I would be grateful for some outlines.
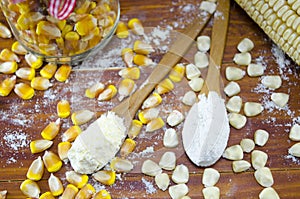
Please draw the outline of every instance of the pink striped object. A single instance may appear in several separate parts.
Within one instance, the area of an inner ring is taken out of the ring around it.
[[[68,17],[73,10],[76,4],[76,0],[50,0],[49,3],[49,13],[56,18],[60,20],[62,20]]]

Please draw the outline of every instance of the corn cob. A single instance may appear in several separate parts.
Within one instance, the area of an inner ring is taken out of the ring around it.
[[[16,76],[14,75],[11,77],[9,77],[2,81],[0,85],[0,96],[8,96],[14,87],[16,83]]]
[[[277,45],[299,65],[300,63],[300,58],[299,54],[300,50],[300,19],[299,15],[300,7],[298,1],[271,1],[263,0],[265,1],[249,0],[251,1],[243,0],[235,0],[247,13],[264,31]]]

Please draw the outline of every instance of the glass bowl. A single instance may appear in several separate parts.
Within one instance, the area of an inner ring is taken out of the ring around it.
[[[120,17],[120,9],[119,0],[77,0],[73,10],[65,19],[58,19],[49,14],[49,2],[52,0],[1,0],[0,4],[5,17],[15,37],[28,51],[49,62],[75,64],[82,61],[86,57],[93,51],[103,48],[110,40],[114,34]]]

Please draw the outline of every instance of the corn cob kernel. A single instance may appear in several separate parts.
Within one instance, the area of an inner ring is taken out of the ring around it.
[[[145,109],[139,112],[138,115],[139,121],[144,124],[146,124],[150,122],[152,120],[158,117],[159,113],[159,109],[155,108],[148,108],[150,109]],[[139,125],[138,123],[137,125]]]
[[[81,188],[85,186],[87,184],[89,177],[87,175],[83,174],[76,173],[75,171],[70,171],[66,172],[66,180],[71,184],[77,187],[77,188]]]
[[[101,190],[94,195],[93,198],[94,199],[111,199],[111,195],[110,194],[107,190],[103,189],[104,190]]]
[[[16,83],[16,76],[14,75],[12,76],[7,78],[1,82],[0,87],[0,96],[8,96],[14,87]]]
[[[182,64],[178,64],[176,65],[175,65],[172,69],[169,74],[169,78],[174,82],[180,82],[183,78],[185,74],[185,66]]]
[[[140,69],[137,67],[132,67],[130,68],[125,68],[119,71],[119,75],[123,78],[125,78],[123,79],[127,78],[135,80],[138,80],[140,77]]]
[[[142,109],[151,108],[158,106],[162,101],[162,100],[161,96],[157,93],[154,93],[151,95],[143,102]]]
[[[53,141],[41,139],[39,140],[37,140],[31,141],[30,146],[31,153],[35,154],[36,153],[42,152],[46,150],[52,146],[53,142]]]
[[[67,65],[64,65],[60,66],[58,70],[56,72],[54,76],[57,81],[63,82],[67,80],[70,74],[72,69],[71,66]]]
[[[25,100],[31,99],[34,95],[34,93],[35,93],[33,88],[32,88],[27,84],[23,83],[19,83],[15,85],[14,92],[21,98]]]
[[[154,50],[152,46],[151,45],[144,42],[140,40],[136,40],[134,43],[133,49],[135,53],[136,52],[138,54],[148,55],[149,54],[153,52],[154,52]]]
[[[65,162],[68,160],[68,156],[67,154],[72,145],[71,144],[70,142],[60,142],[58,145],[58,154],[61,160]]]
[[[156,90],[158,94],[164,94],[169,92],[174,89],[174,85],[172,81],[168,78],[165,79],[159,83],[156,87]]]
[[[117,88],[113,85],[108,85],[108,87],[107,88],[103,90],[103,92],[99,94],[98,99],[100,101],[106,101],[112,99],[117,93]]]
[[[35,56],[34,54],[29,53],[25,55],[25,59],[28,65],[33,68],[36,69],[40,68],[43,64],[43,59],[40,57]]]
[[[126,24],[125,23],[120,21],[118,24],[116,31],[116,34],[118,38],[127,38],[129,34],[129,32]]]
[[[13,61],[7,61],[0,64],[0,72],[6,74],[11,74],[15,73],[18,67],[18,66],[17,62]]]
[[[40,156],[32,162],[27,172],[26,177],[31,180],[35,181],[39,181],[42,177],[44,173],[44,164]]]
[[[58,119],[54,122],[51,122],[42,130],[41,135],[44,139],[49,140],[53,140],[56,136],[58,133],[60,129],[61,124],[60,119]]]
[[[49,80],[50,79],[47,79],[43,77],[36,77],[32,79],[31,82],[31,87],[36,90],[46,90],[50,87],[52,86],[52,85]]]
[[[6,196],[7,196],[7,190],[2,190],[2,191],[0,191],[0,197],[1,199],[6,199]],[[1,197],[2,197],[2,198]]]
[[[76,126],[72,126],[63,133],[62,137],[62,141],[66,142],[65,141],[71,142],[74,141],[77,137],[82,131],[80,127],[75,125]]]
[[[45,151],[44,155],[43,156],[43,161],[45,166],[49,173],[50,171],[50,173],[57,172],[62,166],[62,162],[58,156],[59,155],[57,155],[53,152],[49,151]]]
[[[88,12],[90,7],[91,2],[89,1],[84,1],[80,6],[80,7],[75,9],[74,12],[77,14],[84,14]]]
[[[133,67],[133,60],[134,54],[132,49],[130,48],[124,48],[121,53],[123,61],[124,61],[127,67]]]
[[[116,177],[116,175],[115,171],[109,170],[101,170],[97,172],[92,175],[94,178],[95,179],[99,182],[105,185],[108,185],[109,186],[115,183]]]
[[[26,67],[22,67],[24,68],[20,68],[16,71],[15,75],[16,73],[16,76],[22,79],[30,81],[35,77],[35,70],[32,68]]]
[[[40,75],[45,78],[50,79],[52,78],[55,73],[57,69],[57,65],[55,64],[49,63],[45,65],[40,71]]]
[[[85,90],[85,96],[89,98],[94,98],[98,97],[99,94],[103,91],[105,87],[104,84],[103,84],[99,82],[98,82],[94,84],[90,87]]]
[[[40,188],[38,184],[36,182],[29,179],[26,179],[26,180],[22,182],[20,186],[20,190],[21,190],[23,194],[31,198],[38,198],[40,193]]]
[[[61,199],[74,199],[79,190],[78,189],[77,187],[71,184],[68,184],[65,189],[63,193],[60,198]]]
[[[141,35],[145,34],[144,33],[144,29],[142,24],[140,20],[136,18],[131,18],[133,19],[129,20],[128,25],[128,27],[132,30],[134,34]]]
[[[41,199],[55,199],[55,198],[51,192],[49,191],[48,191],[44,193],[38,198]]]
[[[119,95],[120,95],[119,99],[120,101],[126,97],[127,97],[134,91],[135,87],[136,86],[134,81],[130,79],[125,79],[121,80],[118,90]]]
[[[51,174],[48,180],[48,182],[49,188],[53,196],[58,196],[62,194],[64,190],[61,180],[52,173]]]
[[[133,168],[133,165],[129,160],[117,157],[116,157],[111,161],[110,166],[112,170],[117,172],[124,173],[130,172]]]
[[[80,110],[75,112],[71,115],[71,119],[74,125],[81,125],[86,123],[90,121],[94,116],[94,112],[87,110]]]
[[[56,38],[61,37],[61,32],[59,28],[54,24],[48,21],[42,21],[38,22],[36,29],[36,33],[37,35],[41,35],[48,36],[50,38]]]
[[[67,100],[60,100],[57,104],[57,111],[58,117],[62,118],[66,118],[70,115],[71,111],[70,104]]]
[[[133,120],[129,129],[128,133],[128,137],[132,139],[136,138],[141,131],[143,123],[141,121],[137,120]]]
[[[149,66],[153,64],[154,62],[148,57],[144,55],[140,54],[136,54],[133,59],[134,64],[138,65],[139,66]]]
[[[73,30],[73,26],[72,26],[68,24],[67,25],[66,24],[62,30],[61,37],[59,38],[62,38],[69,32]]]
[[[95,28],[97,24],[97,19],[92,15],[90,14],[88,15],[84,18],[76,23],[75,25],[75,29],[80,36],[84,36],[86,35]]]
[[[92,198],[92,197],[96,192],[95,188],[90,184],[86,184],[77,194],[75,198],[76,199],[88,199]]]
[[[0,23],[0,37],[3,38],[11,38],[12,36],[10,29],[5,25],[2,23]]]
[[[123,158],[127,156],[135,149],[136,145],[136,143],[133,139],[127,138],[124,142],[122,146],[121,145],[120,154],[122,158],[123,156]]]
[[[161,117],[157,117],[159,118],[156,118],[152,120],[147,124],[146,128],[146,132],[152,132],[161,128],[165,125],[165,124]]]
[[[20,58],[13,52],[10,50],[6,48],[4,48],[0,53],[0,59],[3,61],[11,61],[20,62]]]
[[[69,31],[71,32],[66,33],[65,38],[66,42],[70,42],[69,43],[72,47],[73,48],[75,49],[77,46],[78,42],[80,38],[79,34],[78,33],[74,31]]]

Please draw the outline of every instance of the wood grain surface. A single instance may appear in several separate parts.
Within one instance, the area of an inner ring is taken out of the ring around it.
[[[281,198],[288,199],[295,199],[300,198],[300,159],[288,155],[288,148],[296,143],[288,139],[290,127],[296,123],[300,123],[299,68],[293,61],[284,55],[278,56],[278,48],[235,2],[231,1],[230,19],[227,39],[221,71],[222,81],[225,86],[228,82],[225,77],[225,66],[237,66],[232,61],[234,54],[238,52],[236,47],[240,40],[248,36],[256,45],[251,52],[253,62],[262,62],[266,66],[265,75],[280,75],[283,80],[282,86],[275,92],[284,92],[290,95],[288,106],[282,109],[274,107],[270,102],[270,91],[261,88],[261,78],[251,78],[247,75],[239,82],[241,89],[240,95],[244,102],[250,101],[261,102],[266,109],[259,115],[248,119],[245,127],[240,130],[232,128],[228,146],[238,144],[244,138],[253,138],[254,132],[258,129],[264,129],[268,131],[270,136],[266,145],[262,147],[257,146],[254,148],[268,153],[267,167],[271,169],[274,180],[273,188],[277,191]],[[97,68],[80,70],[75,67],[66,83],[62,83],[52,80],[54,86],[46,91],[37,91],[33,99],[26,101],[22,100],[12,93],[7,97],[0,97],[0,190],[8,190],[7,198],[12,199],[26,198],[19,189],[21,182],[26,179],[26,173],[29,166],[34,159],[44,154],[31,154],[29,147],[30,141],[41,138],[40,132],[48,123],[57,119],[56,105],[59,100],[66,99],[71,102],[72,112],[82,109],[88,109],[98,112],[104,112],[111,109],[119,103],[117,97],[108,102],[102,102],[84,97],[84,91],[92,82],[100,81],[106,84],[111,83],[117,85],[120,80],[118,73],[120,65],[114,64],[115,68],[105,69]],[[104,187],[90,177],[90,181],[97,189],[106,188],[111,194],[113,198],[170,198],[168,192],[159,190],[154,181],[153,177],[146,176],[140,172],[142,162],[146,159],[151,159],[158,162],[163,152],[167,151],[162,144],[163,133],[166,127],[153,133],[146,133],[145,128],[136,140],[137,146],[133,154],[128,157],[134,163],[135,167],[133,171],[127,174],[122,174],[114,185]],[[126,22],[133,17],[139,18],[143,23],[145,27],[171,27],[180,32],[197,16],[200,1],[186,0],[163,1],[157,0],[146,1],[132,0],[121,0],[121,20]],[[231,161],[221,158],[213,167],[221,173],[220,181],[215,185],[220,188],[222,198],[257,198],[263,188],[255,181],[253,168],[238,174],[233,173],[231,166]],[[189,168],[190,178],[188,183],[189,191],[188,195],[194,199],[204,198],[202,192],[203,186],[201,182],[204,168],[197,167],[191,163],[183,151],[182,143],[176,148],[170,150],[175,152],[177,157],[177,164],[185,164]],[[173,109],[177,109],[186,114],[189,108],[181,103],[181,99],[185,92],[189,90],[186,79],[179,83],[175,83],[175,90],[163,96],[163,102],[160,106],[161,116],[165,121],[167,116]],[[54,140],[54,144],[49,150],[57,152],[57,145],[61,140],[61,134],[72,124],[71,119],[62,119],[62,125],[59,136]],[[55,173],[66,186],[65,172],[72,169],[70,164],[65,164],[61,170]],[[49,191],[47,180],[50,174],[46,171],[42,180],[38,182],[42,192]],[[9,48],[15,39],[0,39],[0,49]],[[151,69],[142,69],[142,77],[136,84],[141,85]],[[210,36],[213,19],[201,34]],[[157,62],[163,55],[159,53],[153,53],[152,58]],[[250,154],[244,153],[244,159],[250,162]],[[180,136],[182,124],[175,128]],[[21,67],[27,65],[22,57]],[[8,76],[0,74],[1,81]],[[1,14],[0,21],[6,23],[4,18]],[[193,56],[187,55],[185,62]],[[83,130],[88,125],[82,125]],[[245,70],[245,66],[238,66]],[[171,175],[170,171],[166,172]]]

